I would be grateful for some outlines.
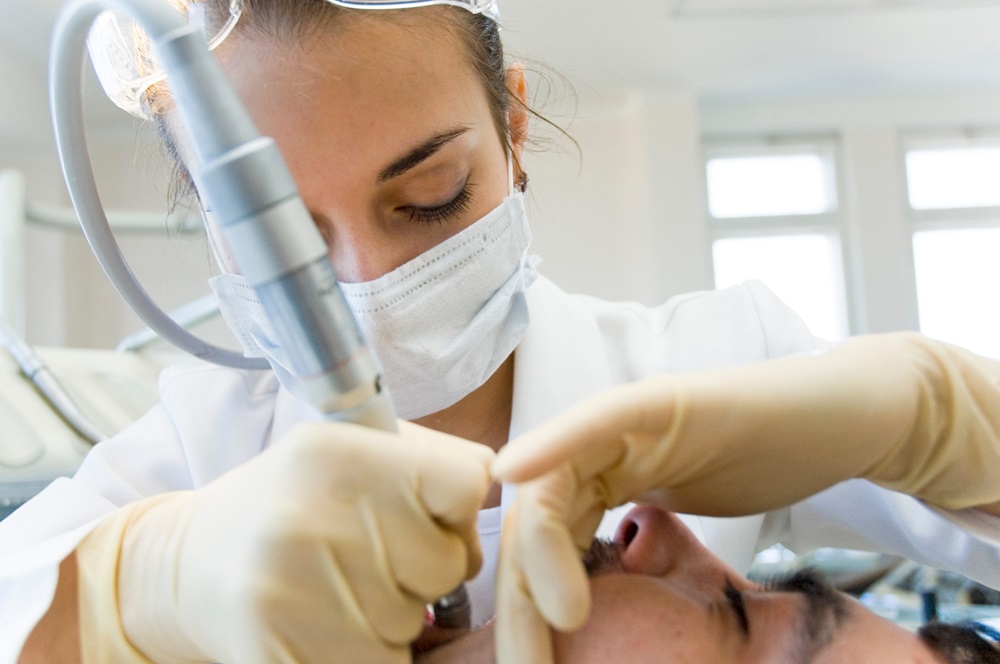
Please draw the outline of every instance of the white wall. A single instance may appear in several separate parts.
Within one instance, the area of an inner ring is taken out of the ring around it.
[[[79,347],[113,347],[121,337],[142,327],[141,321],[124,304],[108,282],[82,235],[30,224],[25,235],[25,255],[26,339],[40,345],[63,345]],[[148,291],[166,307],[171,309],[207,292],[206,280],[211,266],[202,239],[163,233],[155,235],[127,235],[118,237],[124,254]],[[102,198],[108,208],[162,211],[166,218],[166,174],[156,146],[148,134],[137,132],[133,140],[102,142],[99,134],[91,140],[92,157]],[[52,143],[5,137],[0,145],[0,169],[13,168],[25,174],[28,201],[68,207],[68,198]]]
[[[693,95],[683,93],[648,95],[634,93],[606,99],[599,109],[592,102],[567,129],[580,144],[582,161],[573,153],[536,155],[526,161],[531,183],[529,188],[535,251],[543,257],[542,272],[568,290],[613,299],[627,299],[650,303],[661,302],[671,294],[710,287],[711,281],[707,232],[703,221],[706,216],[697,103]]]

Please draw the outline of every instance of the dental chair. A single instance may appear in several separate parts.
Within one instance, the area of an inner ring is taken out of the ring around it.
[[[154,333],[146,330],[126,338],[116,350],[57,348],[33,348],[24,342],[24,230],[29,223],[79,232],[79,224],[73,212],[56,207],[30,204],[26,200],[24,179],[18,171],[0,171],[0,519],[4,518],[57,477],[73,475],[93,444],[124,429],[158,402],[157,376],[164,367],[179,361],[197,361],[182,353],[161,348]],[[164,215],[137,213],[110,213],[109,219],[116,230],[163,230]],[[218,313],[211,295],[171,314],[183,326],[196,324]],[[201,231],[200,219],[168,222],[171,227],[186,231]]]

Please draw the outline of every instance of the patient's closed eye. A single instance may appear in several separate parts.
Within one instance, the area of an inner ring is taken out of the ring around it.
[[[728,579],[724,591],[729,606],[736,616],[742,631],[746,636],[750,633],[748,617],[746,611],[742,592],[735,587]]]

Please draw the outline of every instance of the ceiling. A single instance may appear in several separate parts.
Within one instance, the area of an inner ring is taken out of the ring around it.
[[[656,91],[688,91],[706,100],[957,92],[1000,89],[1000,0],[501,0],[505,36],[511,53],[547,64],[583,92],[641,88]],[[0,0],[0,84],[6,92],[0,98],[0,137],[47,138],[48,128],[45,96],[45,66],[49,37],[60,0]],[[95,98],[90,112],[96,126],[133,128],[112,105]]]
[[[795,15],[825,13],[825,14],[890,9],[934,8],[947,8],[996,5],[995,0],[671,0],[672,15],[676,16],[735,15]]]
[[[507,0],[503,6],[508,41],[517,50],[535,55],[588,85],[691,90],[704,98],[821,96],[914,93],[1000,88],[1000,0],[613,0],[609,2],[574,0]]]

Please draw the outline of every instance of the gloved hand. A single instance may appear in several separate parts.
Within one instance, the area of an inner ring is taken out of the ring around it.
[[[410,662],[410,642],[421,633],[427,605],[476,573],[482,562],[476,527],[478,511],[490,484],[491,449],[402,422],[399,435],[348,424],[324,422],[299,426],[264,453],[199,490],[166,494],[129,505],[101,524],[78,548],[84,661],[222,662],[229,664],[292,662]]]
[[[1000,363],[909,332],[854,338],[823,354],[791,357],[727,370],[676,376],[661,376],[613,389],[585,402],[507,445],[492,466],[496,478],[520,483],[517,502],[505,520],[498,581],[497,646],[499,663],[551,662],[548,625],[567,631],[581,626],[589,612],[589,587],[580,559],[606,509],[631,501],[648,502],[679,512],[724,516],[753,514],[792,504],[844,480],[861,477],[944,508],[966,508],[1000,500]]]

